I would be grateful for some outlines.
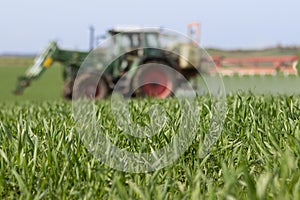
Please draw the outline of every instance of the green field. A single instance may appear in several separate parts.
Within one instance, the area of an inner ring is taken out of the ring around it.
[[[0,101],[11,102],[11,101],[18,102],[31,100],[35,101],[54,100],[62,100],[61,93],[63,85],[62,74],[62,65],[55,65],[48,70],[38,79],[33,81],[31,85],[27,88],[22,96],[17,96],[13,94],[16,86],[17,77],[23,75],[27,67],[12,66],[8,67],[0,67],[0,78],[1,82],[0,87],[1,94],[0,97]],[[238,92],[248,92],[250,91],[255,94],[284,94],[289,95],[300,94],[300,78],[297,76],[286,76],[282,75],[274,76],[261,76],[247,76],[241,77],[237,76],[229,77],[222,77],[225,89],[228,94],[232,94]],[[207,92],[206,84],[213,84],[215,78],[206,77],[207,83],[200,81],[197,86],[201,95],[203,91]]]
[[[195,139],[190,147],[178,160],[162,169],[147,173],[127,173],[112,169],[93,156],[81,139],[72,111],[72,103],[61,99],[62,78],[60,65],[55,65],[29,87],[21,97],[12,94],[18,77],[27,68],[14,66],[0,67],[0,107],[0,199],[164,199],[300,199],[300,119],[300,79],[296,76],[275,76],[223,77],[227,96],[228,109],[222,133],[209,153],[204,157],[199,157],[200,148],[210,124],[211,103],[208,95],[197,97],[201,114],[200,119],[188,119],[199,121]],[[132,99],[130,109],[134,123],[149,122],[149,116],[144,113],[152,105],[160,104],[168,114],[164,126],[164,132],[160,132],[146,140],[130,137],[118,129],[112,112],[109,99],[97,103],[97,121],[111,139],[123,147],[136,152],[159,148],[170,141],[173,136],[177,134],[176,127],[181,116],[175,98],[171,98],[164,100]],[[203,81],[199,86],[200,93],[206,91]],[[209,84],[214,84],[214,77],[207,78]]]
[[[33,81],[31,85],[25,92],[23,96],[17,96],[12,93],[15,89],[18,77],[24,74],[27,67],[14,66],[6,67],[0,67],[0,78],[1,82],[0,87],[1,94],[0,97],[0,101],[22,101],[33,100],[37,101],[50,100],[57,100],[61,99],[61,89],[63,85],[62,74],[62,69],[60,65],[54,65],[53,67],[46,71],[46,73],[41,76],[41,78],[36,81]]]

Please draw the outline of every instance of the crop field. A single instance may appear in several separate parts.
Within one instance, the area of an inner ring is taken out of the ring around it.
[[[0,67],[0,170],[0,199],[164,199],[300,199],[300,101],[299,76],[277,76],[223,77],[225,88],[228,93],[226,117],[220,137],[210,150],[204,157],[200,157],[200,150],[209,128],[212,107],[209,95],[197,96],[201,117],[188,119],[198,121],[195,138],[185,153],[174,162],[161,169],[146,173],[130,173],[113,169],[103,163],[89,151],[82,139],[72,112],[72,102],[62,100],[60,96],[62,87],[61,66],[55,65],[29,87],[23,96],[14,96],[12,92],[15,86],[17,76],[22,75],[26,68],[18,66]],[[116,143],[132,152],[146,151],[159,148],[170,141],[173,136],[177,134],[176,127],[182,117],[178,111],[178,102],[174,97],[163,100],[147,99],[130,99],[130,110],[133,122],[139,123],[151,120],[144,112],[153,105],[159,104],[167,113],[163,131],[144,140],[128,136],[119,130],[111,110],[113,106],[108,99],[97,103],[97,122]]]
[[[80,136],[73,127],[76,125],[71,115],[71,104],[62,101],[30,103],[1,103],[0,120],[1,141],[0,158],[1,163],[0,176],[0,195],[2,199],[29,198],[43,199],[56,198],[75,199],[79,198],[92,199],[212,199],[218,198],[225,199],[300,199],[300,172],[299,168],[300,140],[299,120],[300,112],[300,102],[298,96],[268,96],[236,95],[228,97],[228,112],[221,136],[210,152],[204,158],[199,158],[199,145],[207,129],[210,105],[207,97],[199,97],[202,112],[201,121],[196,133],[196,137],[189,149],[174,163],[162,169],[148,173],[129,173],[117,171],[106,166],[91,154],[80,139]],[[98,103],[102,125],[125,142],[131,139],[116,131],[113,122],[108,120],[111,116],[108,101]],[[168,115],[168,120],[175,122],[179,117],[174,101],[169,99],[159,103],[172,115]],[[155,147],[161,142],[169,141],[171,136],[177,132],[171,127],[166,127],[172,134],[161,134],[147,140]],[[143,103],[147,106],[157,103],[155,99]],[[139,105],[141,100],[133,100],[133,104]],[[136,150],[135,146],[128,146],[132,150]],[[140,113],[136,110],[131,109],[132,113]]]

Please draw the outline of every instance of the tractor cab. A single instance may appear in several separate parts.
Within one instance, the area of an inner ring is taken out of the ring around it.
[[[131,49],[144,48],[159,48],[160,46],[159,40],[160,30],[159,28],[149,28],[145,29],[137,28],[115,28],[108,31],[111,36],[113,36],[115,44],[121,48]]]

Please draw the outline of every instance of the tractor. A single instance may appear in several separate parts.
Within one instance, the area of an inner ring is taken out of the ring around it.
[[[64,50],[59,48],[56,42],[51,42],[45,50],[36,58],[33,66],[27,70],[24,76],[19,77],[15,94],[22,94],[24,89],[29,86],[32,80],[36,79],[55,62],[60,62],[64,67],[63,74],[64,84],[62,93],[64,98],[69,99],[77,99],[81,98],[96,99],[102,99],[108,96],[115,88],[118,84],[118,91],[126,96],[165,98],[171,96],[176,89],[184,80],[188,80],[192,77],[198,74],[200,59],[200,52],[194,40],[187,43],[178,43],[169,50],[161,47],[161,38],[166,37],[159,28],[144,29],[130,28],[114,28],[108,31],[111,43],[109,47],[96,49],[92,51],[82,51]],[[107,66],[98,68],[97,62],[102,60],[102,54],[112,54],[116,55],[114,60],[110,62],[105,62]],[[82,69],[81,65],[86,65],[88,58],[90,54],[98,55],[96,62],[89,67]],[[160,66],[168,66],[168,69]],[[127,52],[120,55],[124,50]]]

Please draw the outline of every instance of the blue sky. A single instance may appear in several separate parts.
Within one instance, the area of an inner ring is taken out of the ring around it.
[[[58,40],[61,48],[80,49],[84,50],[88,48],[88,27],[94,24],[97,34],[102,34],[108,29],[116,25],[161,26],[186,33],[186,24],[191,21],[200,21],[202,25],[201,42],[204,47],[217,47],[230,49],[239,48],[252,48],[279,45],[300,45],[300,27],[298,26],[300,18],[300,0],[253,0],[249,1],[235,0],[209,0],[205,1],[179,0],[149,0],[145,1],[141,0],[112,1],[88,0],[83,1],[71,0],[26,0],[5,0],[0,2],[0,22],[1,26],[0,39],[0,54],[9,52],[26,53],[36,53],[40,51],[52,40]]]

